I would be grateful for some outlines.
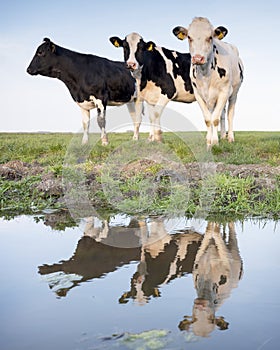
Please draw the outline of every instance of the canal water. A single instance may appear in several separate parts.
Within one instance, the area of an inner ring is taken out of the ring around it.
[[[70,350],[115,349],[261,349],[278,349],[280,342],[280,224],[272,221],[250,220],[220,224],[213,222],[203,222],[198,230],[192,230],[187,219],[141,218],[141,220],[121,215],[100,219],[93,217],[82,219],[78,226],[70,226],[56,221],[50,213],[43,216],[19,216],[12,219],[0,219],[0,269],[1,273],[0,304],[0,348],[7,350],[27,350],[64,349]]]

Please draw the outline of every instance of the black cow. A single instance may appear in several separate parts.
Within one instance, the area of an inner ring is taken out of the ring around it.
[[[101,136],[102,144],[106,145],[108,141],[105,129],[106,122],[105,117],[107,105],[111,106],[120,105],[127,103],[128,108],[134,123],[134,139],[138,139],[139,129],[141,122],[142,105],[137,98],[136,81],[128,70],[123,62],[112,61],[105,58],[87,54],[78,53],[59,46],[50,41],[50,39],[45,38],[43,43],[38,47],[34,56],[27,70],[28,74],[35,75],[39,74],[41,75],[59,79],[65,83],[73,99],[80,107],[83,115],[82,119],[84,132],[82,142],[84,144],[88,142],[88,138],[90,117],[90,110],[97,107],[97,118],[98,124],[101,130]]]

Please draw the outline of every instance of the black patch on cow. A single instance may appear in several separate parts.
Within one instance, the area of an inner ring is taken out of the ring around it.
[[[227,281],[227,277],[225,275],[221,275],[220,278],[219,285],[222,285],[226,283]]]
[[[218,51],[216,45],[213,45],[213,52],[217,54],[218,54]]]
[[[184,81],[185,90],[193,94],[193,90],[189,74],[190,70],[191,62],[191,55],[188,53],[184,54],[179,52],[170,50],[163,47],[162,50],[167,59],[171,60],[172,61],[172,65],[173,73],[175,79],[179,76],[181,76]],[[176,57],[174,57],[174,52],[175,54]]]
[[[164,61],[160,53],[156,50],[152,50],[154,51],[149,51],[145,52],[144,57],[144,63],[142,69],[141,75],[140,90],[141,92],[147,85],[148,81],[151,81],[155,83],[155,85],[160,87],[163,95],[164,93],[171,100],[176,91],[175,85],[173,80],[170,74],[166,70],[166,66]]]
[[[240,64],[237,65],[239,65],[240,73],[240,79],[242,83],[243,80],[243,72],[242,68]]]
[[[215,282],[212,287],[212,289],[217,295],[218,291],[218,286]]]
[[[143,64],[144,57],[144,53],[146,49],[146,43],[142,40],[144,39],[140,39],[140,40],[137,45],[137,49],[135,53],[135,57],[140,66],[144,65]],[[127,61],[128,57],[127,59],[124,61]]]
[[[193,68],[193,76],[195,80],[196,78],[196,70],[197,69]]]
[[[226,70],[223,68],[217,67],[217,70],[221,79],[223,77],[226,75]]]
[[[211,63],[211,69],[215,70],[217,65],[217,59],[214,55],[213,61]]]
[[[147,86],[148,81],[151,81],[155,83],[155,85],[160,87],[163,95],[164,93],[169,99],[173,98],[176,92],[176,89],[173,78],[170,73],[167,72],[166,68],[166,64],[163,57],[156,49],[152,51],[146,51],[144,54],[144,63],[142,69],[141,75],[140,92]],[[168,60],[169,58],[172,62],[172,67],[174,78],[177,78],[177,76],[181,76],[184,81],[185,89],[187,91],[191,94],[193,94],[193,89],[189,75],[191,60],[190,54],[186,54],[176,53],[177,57],[175,58],[171,50],[163,48],[161,49]]]
[[[150,252],[145,252],[145,262],[146,268],[148,272],[145,277],[145,281],[143,282],[142,289],[146,297],[150,297],[154,293],[154,289],[158,287],[166,278],[169,274],[170,270],[170,266],[174,260],[177,254],[178,249],[178,245],[176,244],[175,240],[171,240],[168,244],[165,245],[164,250],[158,254],[156,258],[151,256]],[[172,278],[173,280],[179,271],[175,271],[178,272]]]

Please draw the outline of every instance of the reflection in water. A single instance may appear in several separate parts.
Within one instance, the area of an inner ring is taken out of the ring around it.
[[[66,296],[70,289],[86,281],[102,277],[124,265],[138,260],[137,268],[130,281],[130,288],[120,296],[119,303],[128,303],[130,299],[141,305],[147,303],[151,297],[160,297],[160,288],[174,279],[192,273],[197,297],[194,301],[192,316],[186,316],[179,324],[179,329],[193,333],[199,336],[209,336],[216,326],[221,330],[228,329],[228,322],[222,317],[216,317],[216,312],[225,299],[229,297],[232,289],[236,287],[242,275],[242,263],[239,253],[234,223],[229,223],[227,230],[217,223],[209,222],[204,235],[190,230],[185,230],[171,234],[167,230],[163,219],[154,219],[147,221],[140,221],[133,219],[125,226],[114,226],[107,221],[100,222],[97,218],[87,218],[84,235],[79,241],[73,255],[69,260],[49,265],[39,266],[39,273],[44,276],[51,289],[60,297]]]
[[[204,336],[209,336],[216,326],[222,330],[228,329],[228,324],[223,317],[216,317],[215,313],[222,304],[225,299],[229,297],[232,289],[237,287],[243,271],[241,257],[240,257],[234,223],[228,223],[228,235],[225,230],[221,235],[220,228],[220,224],[209,222],[201,245],[195,259],[193,274],[194,285],[197,293],[197,297],[194,301],[192,316],[186,317],[179,325],[180,330],[189,330],[191,326],[195,335]]]
[[[160,297],[159,288],[176,278],[188,273],[192,273],[193,264],[197,250],[202,239],[202,235],[191,231],[188,231],[174,234],[170,234],[166,232],[156,241],[152,238],[159,230],[163,231],[163,222],[153,222],[151,235],[141,247],[141,259],[134,274],[131,279],[130,290],[124,293],[119,300],[120,303],[127,303],[130,298],[141,304],[146,303],[150,297]]]

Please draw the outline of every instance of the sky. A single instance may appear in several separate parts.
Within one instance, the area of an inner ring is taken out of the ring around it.
[[[280,4],[278,0],[269,0],[260,2],[239,0],[227,2],[213,0],[187,1],[176,2],[161,0],[142,0],[137,2],[117,0],[95,1],[52,0],[44,1],[9,0],[0,2],[0,115],[1,121],[0,132],[33,132],[42,131],[75,132],[81,129],[81,111],[72,99],[65,85],[56,79],[39,76],[30,76],[25,72],[37,48],[41,44],[44,37],[48,37],[56,44],[78,52],[89,53],[115,60],[123,60],[123,51],[112,46],[108,39],[112,36],[124,37],[131,32],[138,32],[146,41],[153,40],[157,45],[183,52],[188,52],[188,41],[179,41],[172,33],[172,29],[178,25],[188,26],[195,16],[207,17],[215,27],[221,25],[225,26],[230,31],[224,40],[237,46],[245,68],[244,81],[239,92],[234,121],[234,130],[263,131],[280,131],[280,98],[279,94],[280,68]],[[205,130],[204,120],[197,103],[187,104],[170,102],[162,117],[162,125],[171,108],[185,117],[199,130]],[[91,113],[93,120],[94,131],[99,131],[95,118],[96,113],[94,109]],[[111,128],[110,108],[107,113],[107,130]],[[129,114],[125,111],[124,119],[130,122]],[[147,112],[143,119],[144,123],[148,123]],[[174,125],[175,129],[180,130],[180,125]]]

